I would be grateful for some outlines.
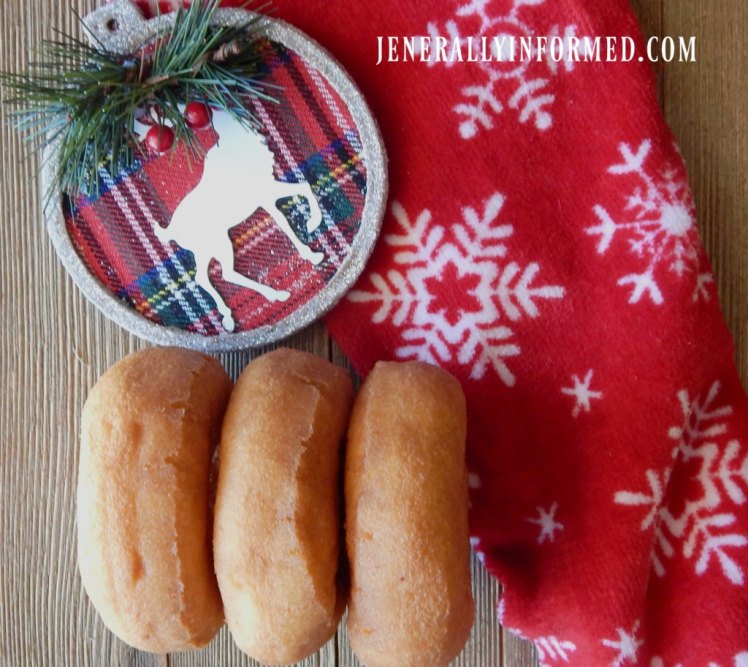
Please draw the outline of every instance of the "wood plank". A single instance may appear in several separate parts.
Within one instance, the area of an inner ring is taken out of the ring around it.
[[[95,376],[123,354],[142,344],[107,322],[87,304],[62,269],[47,237],[40,214],[34,162],[25,158],[27,151],[9,126],[5,108],[0,113],[3,166],[0,192],[2,261],[2,341],[3,387],[0,420],[2,443],[2,640],[0,650],[3,664],[24,665],[52,664],[165,666],[165,658],[137,654],[112,636],[101,623],[82,592],[76,566],[74,512],[78,422],[82,401]],[[2,3],[0,10],[2,57],[0,68],[22,70],[27,62],[29,44],[38,43],[42,35],[50,35],[52,25],[71,31],[75,20],[65,2]],[[82,14],[94,7],[94,0],[80,0],[74,5]]]
[[[473,593],[475,601],[475,622],[470,637],[463,653],[453,662],[453,666],[472,667],[476,665],[497,666],[503,664],[501,659],[505,659],[509,654],[505,653],[505,647],[502,636],[502,631],[497,619],[497,607],[499,588],[498,582],[491,576],[473,553],[471,564],[473,579]],[[533,663],[512,662],[517,667],[524,667]]]
[[[663,36],[663,15],[664,9],[663,4],[664,0],[631,0],[631,4],[640,24],[644,38],[648,39],[653,36],[660,38]],[[654,67],[654,70],[657,76],[659,97],[662,104],[664,98],[665,66],[662,64]]]
[[[738,0],[715,0],[705,3],[695,0],[664,0],[664,32],[672,35],[697,36],[697,63],[673,63],[667,67],[665,85],[665,114],[678,140],[688,166],[704,242],[716,272],[721,301],[728,324],[735,338],[738,365],[744,384],[748,379],[748,266],[745,260],[748,250],[748,116],[746,108],[748,85],[748,49],[745,44],[745,35],[748,28],[748,3]]]

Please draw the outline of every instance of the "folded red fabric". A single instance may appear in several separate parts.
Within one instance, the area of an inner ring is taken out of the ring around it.
[[[733,344],[720,312],[713,276],[699,240],[685,167],[658,107],[653,76],[638,25],[626,0],[464,0],[444,2],[276,0],[276,14],[307,32],[341,61],[364,92],[380,124],[390,158],[391,203],[373,259],[357,285],[326,320],[331,334],[364,376],[379,359],[421,359],[443,366],[461,379],[469,401],[469,460],[474,548],[504,586],[499,608],[502,623],[535,642],[543,665],[748,666],[748,404],[735,369]],[[631,62],[576,62],[571,58],[505,62],[437,62],[437,46],[459,44],[466,59],[469,39],[480,55],[483,36],[495,56],[501,48],[492,39],[519,37],[558,36],[566,48],[608,36],[633,38],[638,52]],[[431,54],[415,48],[416,62],[405,62],[402,38],[395,51],[401,61],[378,64],[380,36],[430,36]]]

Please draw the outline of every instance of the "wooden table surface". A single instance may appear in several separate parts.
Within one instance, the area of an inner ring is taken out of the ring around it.
[[[228,666],[252,664],[234,646],[225,627],[211,646],[197,653],[158,656],[137,652],[114,638],[102,624],[82,590],[76,564],[74,506],[80,410],[87,392],[100,374],[121,357],[146,345],[118,328],[87,303],[63,269],[42,226],[33,160],[24,159],[25,151],[3,112],[1,133],[0,240],[0,359],[2,379],[0,402],[2,528],[0,534],[0,586],[0,666]],[[748,86],[748,1],[738,0],[634,0],[646,34],[697,36],[698,62],[658,67],[662,107],[679,141],[691,174],[703,237],[715,267],[724,311],[736,341],[738,362],[744,381],[748,378],[748,116],[746,109]],[[75,28],[70,4],[82,15],[94,8],[95,0],[0,0],[0,70],[21,70],[27,61],[29,50],[55,26],[69,31]],[[498,588],[477,564],[473,565],[478,620],[467,648],[455,664],[467,667],[528,667],[536,664],[533,648],[497,627],[494,608]],[[346,364],[345,360],[319,323],[285,342]],[[320,653],[302,664],[326,667],[355,665],[342,624],[339,634]],[[223,354],[222,359],[234,377],[254,353]]]

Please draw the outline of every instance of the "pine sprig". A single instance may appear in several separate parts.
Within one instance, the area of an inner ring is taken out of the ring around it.
[[[213,26],[213,18],[220,0],[207,0],[176,11],[172,26],[134,54],[124,57],[109,51],[100,44],[90,45],[72,36],[61,34],[58,39],[43,42],[38,62],[32,63],[27,74],[0,73],[0,83],[13,93],[13,97],[5,102],[20,107],[12,112],[16,126],[38,150],[53,144],[57,152],[53,186],[73,196],[98,193],[99,171],[104,166],[115,175],[133,167],[141,151],[134,125],[136,117],[153,112],[159,123],[171,125],[175,136],[174,146],[183,141],[194,155],[202,152],[202,147],[179,107],[191,101],[199,101],[228,112],[246,125],[257,126],[258,121],[247,108],[247,98],[272,99],[270,85],[261,81],[263,70],[261,27],[262,18],[257,14],[240,26]]]

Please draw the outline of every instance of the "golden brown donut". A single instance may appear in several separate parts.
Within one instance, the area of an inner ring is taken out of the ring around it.
[[[462,650],[471,629],[474,615],[469,561],[468,490],[465,460],[466,412],[464,395],[457,380],[441,369],[422,363],[379,363],[369,375],[355,402],[349,428],[345,470],[346,543],[351,571],[351,595],[347,625],[353,650],[366,667],[440,667],[448,664]]]
[[[346,430],[352,399],[352,386],[346,371],[314,355],[281,348],[251,362],[237,382],[226,413],[221,440],[214,534],[215,565],[229,628],[239,648],[257,660],[273,664],[297,662],[318,650],[335,632],[348,595],[338,581],[340,517],[339,498],[340,445]]]
[[[196,352],[173,348],[152,348],[127,356],[103,375],[91,391],[83,409],[77,508],[79,565],[84,587],[106,625],[121,639],[138,649],[159,653],[185,650],[207,644],[223,624],[222,606],[212,564],[210,490],[211,459],[219,437],[222,418],[232,383],[217,360]]]

